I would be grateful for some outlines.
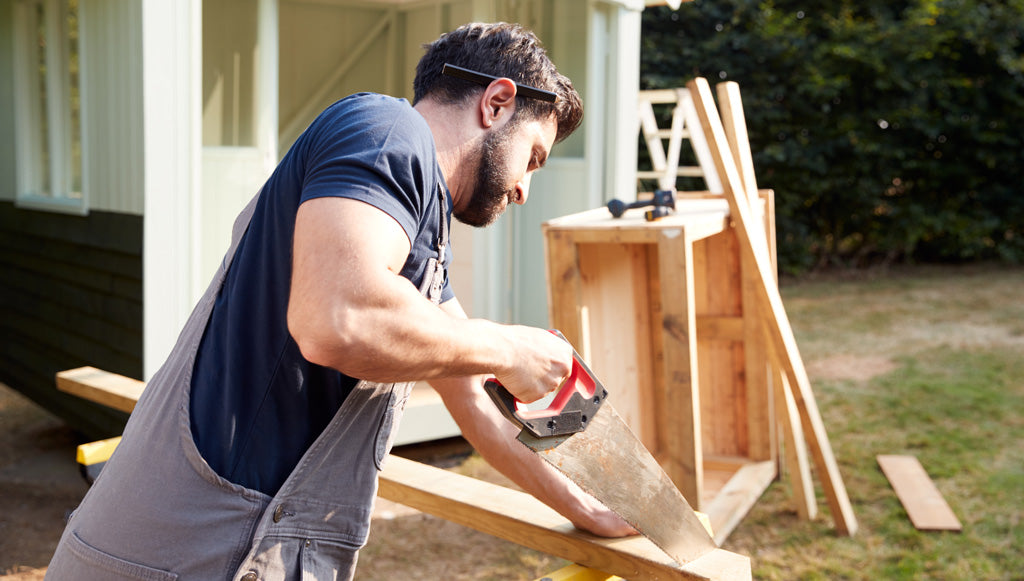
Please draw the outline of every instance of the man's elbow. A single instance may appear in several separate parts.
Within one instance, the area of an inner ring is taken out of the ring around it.
[[[338,369],[343,358],[339,355],[350,351],[346,337],[351,337],[351,333],[345,331],[344,325],[327,316],[309,316],[297,310],[289,309],[287,319],[289,333],[298,347],[302,357],[311,363],[322,366]]]

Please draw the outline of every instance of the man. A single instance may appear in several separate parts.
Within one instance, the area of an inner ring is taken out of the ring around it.
[[[544,330],[467,318],[447,283],[446,263],[449,215],[475,226],[490,224],[510,203],[526,203],[531,175],[543,166],[552,147],[579,126],[583,107],[569,80],[557,72],[533,34],[509,24],[468,24],[430,44],[417,69],[414,104],[374,94],[353,95],[327,108],[300,137],[258,195],[239,216],[225,261],[186,325],[171,356],[149,384],[127,426],[121,444],[69,523],[46,575],[52,580],[184,579],[345,579],[353,576],[357,553],[366,540],[378,475],[413,380],[430,380],[471,444],[508,476],[582,528],[607,537],[633,533],[631,528],[513,440],[514,430],[482,392],[483,377],[494,374],[518,399],[531,402],[554,390],[571,371],[571,347]]]

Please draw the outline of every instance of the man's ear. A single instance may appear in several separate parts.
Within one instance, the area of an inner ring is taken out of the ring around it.
[[[498,123],[503,123],[510,119],[515,110],[515,99],[517,88],[514,82],[507,78],[500,78],[491,82],[484,92],[479,103],[479,111],[481,118],[481,123],[484,128],[489,128]]]

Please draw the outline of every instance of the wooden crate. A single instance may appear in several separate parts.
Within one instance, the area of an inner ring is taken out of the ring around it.
[[[615,408],[657,458],[693,507],[709,515],[717,541],[726,537],[778,473],[766,342],[734,230],[730,226],[728,202],[721,196],[679,194],[676,213],[651,223],[643,219],[643,210],[632,210],[615,220],[604,207],[555,219],[544,224],[551,324],[567,336],[609,390]],[[770,190],[761,194],[770,208]]]

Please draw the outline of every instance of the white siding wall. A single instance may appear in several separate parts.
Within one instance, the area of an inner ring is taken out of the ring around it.
[[[637,39],[629,34],[635,24],[638,28],[640,3],[623,4],[614,0],[426,0],[404,3],[333,0],[281,0],[280,139],[282,155],[312,118],[333,101],[355,91],[374,91],[411,98],[415,66],[423,53],[422,44],[432,41],[440,34],[472,20],[517,22],[537,33],[561,71],[573,79],[587,106],[586,123],[573,137],[553,150],[548,166],[533,181],[530,202],[524,207],[510,210],[504,219],[486,230],[457,229],[454,239],[456,254],[452,275],[455,290],[471,315],[546,326],[547,316],[541,223],[547,219],[597,206],[612,197],[629,197],[632,192],[620,192],[623,177],[621,156],[636,141],[635,132],[624,136],[624,144],[614,145],[610,142],[623,137],[612,109],[622,106],[630,115],[634,109],[622,95],[636,89],[633,76],[619,76],[617,66],[638,66],[638,48],[629,45]]]
[[[15,150],[14,99],[12,83],[3,81],[0,85],[0,201],[14,201],[16,188],[15,161],[16,157]],[[11,2],[0,2],[0,38],[6,42],[0,42],[0,79],[9,80],[14,78],[13,59],[13,30]]]
[[[89,193],[89,210],[142,214],[142,124],[141,1],[90,0],[80,4],[81,27],[80,48],[83,54],[82,71],[83,172]],[[0,38],[7,42],[0,43],[0,79],[8,80],[0,90],[0,200],[14,200],[16,172],[13,118],[13,92],[9,80],[14,78],[13,67],[11,1],[0,4]]]
[[[143,213],[142,158],[142,121],[141,2],[118,0],[90,0],[80,4],[82,68],[83,173],[87,181],[89,210],[120,212],[139,215]],[[9,81],[14,78],[13,57],[12,2],[6,1],[0,3],[0,51],[0,79],[8,80],[0,88],[0,200],[14,201],[16,189],[16,170],[13,87]]]
[[[118,0],[91,0],[81,3],[82,78],[83,88],[83,172],[87,180],[90,210],[109,211],[142,215],[143,211],[143,144],[141,2]]]
[[[281,0],[279,11],[281,52],[279,73],[280,151],[282,156],[302,131],[320,112],[334,101],[354,92],[364,91],[387,92],[389,87],[386,73],[391,67],[389,31],[394,25],[393,10],[387,7],[333,5],[306,0]]]

